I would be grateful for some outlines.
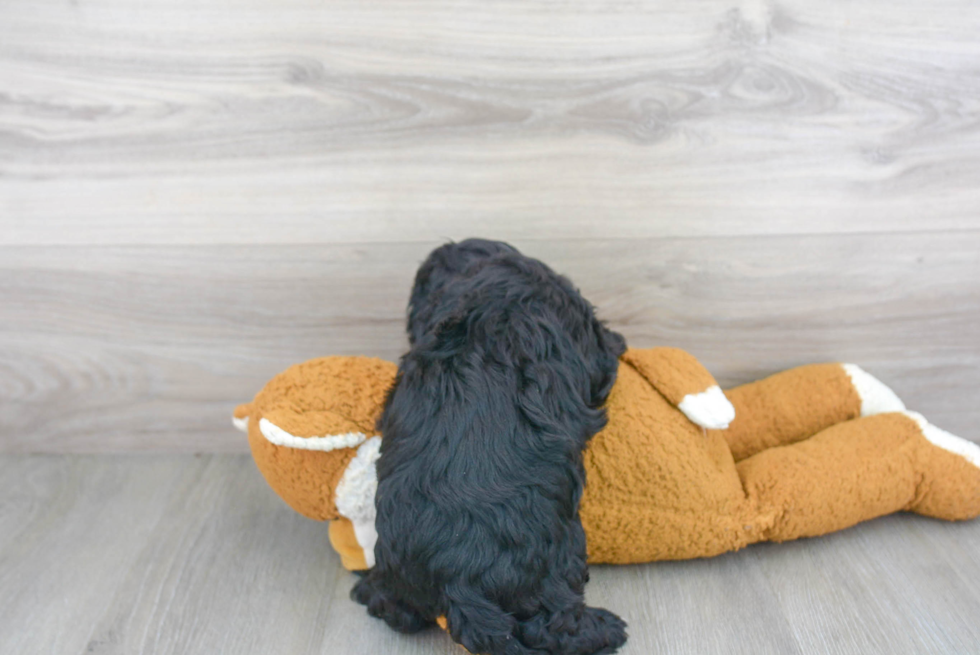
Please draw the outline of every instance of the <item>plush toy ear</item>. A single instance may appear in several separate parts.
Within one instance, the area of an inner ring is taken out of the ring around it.
[[[251,403],[244,403],[236,407],[233,413],[232,421],[234,426],[238,429],[246,433],[248,429],[248,421],[252,411],[252,407]]]

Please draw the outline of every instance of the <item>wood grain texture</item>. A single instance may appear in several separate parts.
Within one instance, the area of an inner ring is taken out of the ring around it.
[[[714,0],[687,5],[670,2],[442,2],[425,0],[364,2],[218,0],[214,2],[89,0],[56,4],[14,0],[5,3],[0,28],[0,244],[356,243],[462,237],[479,230],[506,239],[691,236],[956,230],[976,228],[980,193],[980,7],[968,0],[923,3]]]
[[[327,354],[365,354],[395,360],[406,347],[403,316],[414,270],[433,244],[380,244],[359,246],[57,247],[0,248],[0,315],[3,321],[0,361],[0,450],[9,452],[244,451],[247,443],[229,425],[233,405],[249,400],[271,376],[295,362]],[[979,440],[980,409],[972,399],[980,383],[980,232],[961,233],[612,241],[515,244],[572,278],[610,324],[635,346],[672,345],[694,352],[726,387],[807,362],[852,360],[891,385],[909,405],[939,425],[966,438]]]
[[[130,456],[0,456],[0,653],[65,653],[183,655],[219,653],[303,654],[385,653],[393,655],[458,655],[459,649],[439,629],[408,637],[394,633],[347,597],[356,577],[344,570],[327,542],[325,526],[298,516],[276,498],[247,456],[228,455]],[[593,567],[586,600],[620,613],[630,624],[625,654],[725,652],[735,654],[968,653],[980,650],[980,562],[975,545],[980,537],[980,522],[948,524],[912,515],[895,515],[825,537],[781,544],[766,544],[708,560],[614,567]]]

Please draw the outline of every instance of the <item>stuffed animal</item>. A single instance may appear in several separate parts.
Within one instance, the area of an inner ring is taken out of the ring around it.
[[[591,440],[585,453],[586,485],[580,508],[591,563],[630,563],[712,556],[760,541],[782,541],[828,533],[892,512],[907,511],[951,521],[980,516],[980,446],[930,425],[921,415],[910,412],[889,388],[854,364],[821,364],[798,367],[724,392],[693,356],[675,348],[629,349],[621,358],[617,380],[607,401],[608,425]],[[347,569],[362,570],[374,565],[376,463],[382,438],[374,427],[398,368],[392,363],[368,357],[324,357],[293,366],[270,381],[251,402],[235,409],[234,422],[247,432],[254,460],[270,485],[293,509],[310,518],[330,521],[329,537]]]

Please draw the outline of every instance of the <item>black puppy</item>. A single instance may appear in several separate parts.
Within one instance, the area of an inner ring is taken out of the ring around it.
[[[508,654],[549,653],[589,654],[612,652],[626,640],[625,623],[611,612],[584,606],[583,591],[588,578],[585,537],[577,511],[584,484],[582,453],[587,441],[606,424],[603,404],[614,382],[625,340],[599,323],[591,306],[565,278],[506,244],[473,239],[435,249],[420,269],[412,295],[408,328],[413,347],[401,360],[398,375],[378,424],[383,436],[378,468],[376,565],[352,590],[352,597],[397,630],[414,633],[445,615],[451,637],[472,653]]]

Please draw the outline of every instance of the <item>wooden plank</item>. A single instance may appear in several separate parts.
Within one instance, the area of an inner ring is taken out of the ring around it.
[[[201,463],[190,456],[177,460],[151,459],[136,460],[76,459],[45,457],[0,458],[0,557],[0,653],[56,653],[85,652],[92,638],[94,625],[111,606],[113,594],[135,562],[175,495],[203,472]]]
[[[980,649],[980,631],[974,618],[980,610],[980,572],[975,554],[980,528],[978,521],[950,524],[903,513],[876,520],[839,533],[782,544],[758,544],[740,552],[711,559],[627,567],[592,567],[589,601],[614,608],[630,621],[630,652],[703,653],[795,653],[848,655],[852,653],[968,653]]]
[[[616,2],[567,5],[551,2],[322,2],[295,0],[275,6],[243,0],[128,3],[96,0],[83,4],[7,2],[0,38],[0,244],[73,244],[356,243],[462,237],[478,228],[506,239],[592,238],[953,230],[974,228],[980,199],[979,58],[980,8],[967,1],[885,3],[712,1],[694,4]]]
[[[32,457],[0,458],[1,521],[5,524],[9,497],[25,499],[35,511],[20,514],[15,538],[0,534],[0,653],[184,654],[222,652],[284,654],[358,652],[362,650],[333,650],[332,643],[377,646],[371,652],[450,653],[452,646],[443,636],[442,650],[408,642],[366,615],[359,606],[345,598],[354,578],[343,570],[327,541],[325,525],[297,516],[275,497],[247,457]]]
[[[748,551],[761,567],[799,642],[807,645],[807,652],[844,654],[857,652],[952,653],[977,652],[980,647],[980,630],[974,618],[980,611],[980,567],[974,554],[980,535],[978,522],[951,524],[909,515],[892,515],[837,534],[785,544],[766,544]],[[800,587],[801,580],[807,580],[806,588]]]
[[[250,653],[302,655],[308,653],[390,653],[394,655],[457,655],[459,649],[439,629],[408,637],[394,633],[347,597],[356,576],[342,570],[326,539],[325,525],[297,516],[270,491],[247,456],[6,456],[0,459],[0,652],[21,654],[83,652],[105,655]],[[952,524],[910,515],[895,515],[823,537],[781,544],[764,544],[712,559],[616,567],[593,566],[586,600],[617,612],[628,621],[630,638],[622,654],[691,652],[841,654],[860,652],[917,653],[965,653],[980,650],[980,633],[975,618],[980,610],[980,561],[977,557],[980,521]]]
[[[372,623],[347,596],[354,577],[339,566],[339,559],[329,545],[325,524],[306,520],[285,507],[269,489],[247,457],[207,458],[206,474],[173,498],[157,530],[147,538],[145,546],[114,595],[112,603],[93,630],[93,641],[107,653],[264,653],[393,652],[399,636],[376,625],[361,631],[359,625]],[[378,645],[377,650],[334,650],[331,644],[347,640],[357,645]],[[402,652],[420,653],[425,651],[409,648]]]
[[[365,354],[395,360],[405,347],[404,310],[415,268],[434,244],[231,247],[6,247],[0,250],[0,411],[0,450],[17,452],[196,451],[244,451],[245,444],[228,419],[234,404],[249,400],[268,378],[292,363],[327,354]],[[854,361],[885,380],[914,408],[942,427],[967,438],[979,439],[980,410],[971,395],[980,385],[980,354],[976,328],[980,315],[980,232],[906,235],[532,242],[515,244],[570,276],[600,309],[600,314],[634,346],[673,345],[695,353],[727,386],[810,361]]]
[[[586,595],[589,603],[610,609],[621,615],[628,623],[629,642],[622,653],[713,653],[790,655],[805,652],[797,641],[793,629],[762,573],[758,562],[741,554],[697,561],[669,562],[647,565],[591,567]]]

